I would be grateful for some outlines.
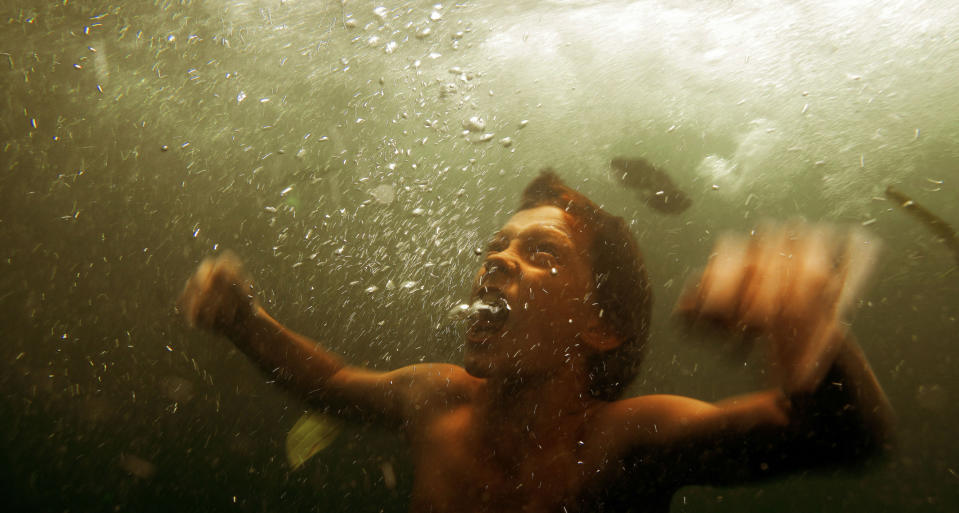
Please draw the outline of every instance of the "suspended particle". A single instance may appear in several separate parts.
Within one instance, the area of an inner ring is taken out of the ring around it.
[[[463,122],[463,127],[469,131],[474,132],[480,132],[484,130],[486,126],[485,120],[478,116],[473,116]]]
[[[551,275],[555,276],[558,274],[558,270],[554,267],[551,267],[550,272]]]

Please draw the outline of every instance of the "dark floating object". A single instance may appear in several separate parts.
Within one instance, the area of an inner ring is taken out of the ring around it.
[[[917,203],[911,198],[897,189],[890,185],[886,188],[885,193],[886,197],[891,201],[895,203],[924,224],[953,252],[958,263],[959,261],[959,237],[951,226],[941,218],[934,214],[923,206]]]
[[[639,193],[646,205],[661,212],[669,214],[678,214],[688,209],[692,202],[684,192],[679,190],[668,175],[651,164],[647,160],[640,158],[631,159],[618,157],[611,160],[611,166],[622,184]]]

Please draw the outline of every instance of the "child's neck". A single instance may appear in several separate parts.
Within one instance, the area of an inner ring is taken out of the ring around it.
[[[555,432],[557,427],[571,421],[576,423],[574,417],[585,415],[589,409],[600,401],[589,393],[585,362],[575,365],[571,365],[548,375],[530,376],[509,380],[488,379],[485,393],[477,406],[485,424],[494,432],[534,438],[540,435]]]

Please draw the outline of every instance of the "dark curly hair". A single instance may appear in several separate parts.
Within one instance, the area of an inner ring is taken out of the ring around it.
[[[528,184],[522,194],[519,211],[544,206],[555,206],[565,211],[574,229],[585,231],[590,241],[588,252],[592,265],[595,294],[595,302],[621,342],[618,347],[595,355],[590,363],[590,390],[593,396],[607,401],[616,399],[635,376],[644,356],[649,334],[652,298],[642,254],[624,219],[611,215],[582,194],[565,184],[552,169],[546,168]]]

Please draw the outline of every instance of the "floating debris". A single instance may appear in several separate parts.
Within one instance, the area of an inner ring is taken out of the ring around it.
[[[951,226],[944,220],[916,202],[911,198],[891,185],[885,189],[885,196],[928,227],[954,254],[955,259],[959,262],[959,237]]]
[[[463,127],[467,130],[474,132],[480,132],[484,130],[486,126],[485,120],[478,116],[473,116],[463,122]]]
[[[648,206],[663,213],[672,214],[678,214],[686,210],[692,202],[685,193],[678,189],[668,175],[654,166],[644,159],[640,158],[629,159],[618,157],[611,160],[611,166],[617,173],[617,177],[622,184],[638,192]]]
[[[127,454],[121,454],[119,461],[119,466],[131,475],[143,479],[150,479],[156,472],[156,466],[152,463],[135,455]]]
[[[313,456],[327,447],[336,439],[342,428],[341,423],[335,418],[315,412],[307,412],[296,422],[287,435],[286,440],[286,453],[287,459],[293,470],[297,469]]]

